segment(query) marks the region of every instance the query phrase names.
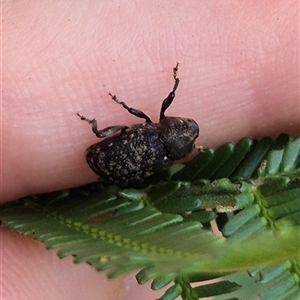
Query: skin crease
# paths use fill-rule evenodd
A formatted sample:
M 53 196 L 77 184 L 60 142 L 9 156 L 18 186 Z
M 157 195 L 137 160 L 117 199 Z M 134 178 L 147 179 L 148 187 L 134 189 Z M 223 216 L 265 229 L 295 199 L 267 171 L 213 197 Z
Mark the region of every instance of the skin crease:
M 180 62 L 179 77 L 181 81 L 173 105 L 166 111 L 166 115 L 194 118 L 200 125 L 200 136 L 197 143 L 205 147 L 215 147 L 230 140 L 236 141 L 245 136 L 261 137 L 266 135 L 275 136 L 283 132 L 299 136 L 299 62 L 298 1 L 225 1 L 189 1 L 188 5 L 181 1 L 135 1 L 118 2 L 78 1 L 51 1 L 4 1 L 2 5 L 3 17 L 2 57 L 3 61 L 2 77 L 1 154 L 1 203 L 31 194 L 47 192 L 76 186 L 94 181 L 98 179 L 86 164 L 83 153 L 88 146 L 98 141 L 92 132 L 91 127 L 76 116 L 77 111 L 89 118 L 97 118 L 100 127 L 115 125 L 128 125 L 141 122 L 111 100 L 107 92 L 115 94 L 130 107 L 141 109 L 154 121 L 158 120 L 161 103 L 173 86 L 172 69 L 176 62 Z M 149 286 L 141 287 L 130 277 L 107 281 L 102 273 L 98 273 L 86 265 L 74 265 L 71 259 L 57 260 L 55 251 L 45 251 L 44 246 L 27 237 L 22 237 L 3 228 L 0 234 L 0 299 L 7 299 L 152 299 L 162 294 L 150 290 Z

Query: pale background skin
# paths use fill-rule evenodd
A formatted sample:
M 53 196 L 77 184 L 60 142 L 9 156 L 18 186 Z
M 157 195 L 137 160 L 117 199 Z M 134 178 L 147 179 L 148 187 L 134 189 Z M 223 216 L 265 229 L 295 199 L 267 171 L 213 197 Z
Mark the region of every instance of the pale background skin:
M 236 141 L 245 136 L 261 137 L 266 135 L 275 136 L 283 132 L 293 135 L 299 135 L 299 62 L 298 1 L 136 1 L 51 1 L 25 1 L 3 1 L 3 39 L 2 102 L 1 129 L 2 133 L 1 198 L 2 203 L 30 194 L 47 192 L 77 186 L 94 181 L 98 178 L 87 166 L 83 154 L 87 146 L 98 141 L 92 132 L 91 127 L 76 116 L 77 111 L 89 118 L 96 117 L 101 128 L 119 124 L 129 125 L 142 121 L 129 114 L 120 106 L 114 103 L 106 93 L 111 92 L 132 107 L 143 110 L 153 121 L 157 121 L 161 103 L 173 86 L 172 69 L 176 62 L 180 61 L 180 70 L 178 75 L 181 80 L 174 103 L 165 114 L 193 118 L 200 124 L 200 137 L 196 143 L 206 147 L 215 147 L 227 141 Z M 55 251 L 45 251 L 44 245 L 2 228 L 0 238 L 0 266 L 1 272 L 0 299 L 110 299 L 153 299 L 161 294 L 139 286 L 130 277 L 110 281 L 87 265 L 73 265 L 71 258 L 58 261 Z

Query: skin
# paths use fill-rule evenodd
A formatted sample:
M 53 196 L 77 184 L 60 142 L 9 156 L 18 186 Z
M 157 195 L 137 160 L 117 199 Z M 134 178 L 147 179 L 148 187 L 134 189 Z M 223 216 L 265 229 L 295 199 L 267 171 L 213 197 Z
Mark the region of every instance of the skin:
M 190 1 L 188 5 L 181 1 L 140 1 L 112 2 L 84 1 L 56 1 L 52 3 L 42 1 L 3 1 L 2 81 L 1 150 L 1 204 L 31 194 L 48 192 L 77 186 L 97 180 L 97 176 L 87 166 L 83 153 L 88 146 L 98 141 L 92 132 L 91 127 L 76 116 L 77 111 L 89 118 L 96 117 L 101 128 L 113 125 L 131 125 L 140 121 L 111 100 L 107 93 L 114 93 L 129 106 L 142 110 L 154 121 L 158 120 L 161 103 L 173 86 L 172 69 L 176 62 L 180 62 L 179 77 L 181 81 L 173 104 L 165 114 L 193 118 L 200 124 L 200 135 L 197 144 L 207 147 L 216 147 L 227 141 L 236 141 L 245 136 L 259 137 L 276 136 L 282 132 L 299 136 L 299 60 L 298 1 L 260 1 L 250 4 L 246 1 L 228 1 L 221 5 L 219 1 Z M 159 296 L 147 287 L 139 287 L 131 277 L 110 281 L 86 265 L 73 265 L 71 258 L 57 260 L 55 251 L 45 251 L 44 246 L 28 237 L 22 237 L 3 228 L 0 234 L 0 270 L 0 299 L 152 299 Z

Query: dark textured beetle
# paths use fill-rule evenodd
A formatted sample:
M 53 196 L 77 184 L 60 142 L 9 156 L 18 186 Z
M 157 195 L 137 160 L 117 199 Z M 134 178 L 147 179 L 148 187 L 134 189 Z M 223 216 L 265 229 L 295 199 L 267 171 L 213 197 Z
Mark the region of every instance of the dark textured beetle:
M 100 142 L 90 146 L 86 152 L 86 160 L 93 171 L 101 177 L 111 182 L 118 183 L 125 183 L 142 179 L 166 168 L 171 165 L 174 160 L 178 160 L 184 158 L 193 150 L 195 140 L 199 134 L 199 128 L 197 123 L 192 119 L 165 116 L 165 111 L 171 104 L 175 96 L 175 92 L 179 84 L 179 79 L 177 78 L 178 64 L 173 69 L 173 75 L 175 82 L 172 90 L 162 104 L 159 123 L 153 123 L 149 117 L 141 111 L 133 108 L 129 108 L 124 102 L 120 102 L 116 97 L 109 93 L 113 100 L 124 107 L 128 112 L 140 118 L 145 119 L 145 123 L 134 125 L 130 128 L 124 125 L 116 126 L 111 126 L 98 131 L 96 119 L 91 120 L 77 113 L 80 118 L 92 125 L 92 129 L 96 136 L 100 138 L 107 137 Z

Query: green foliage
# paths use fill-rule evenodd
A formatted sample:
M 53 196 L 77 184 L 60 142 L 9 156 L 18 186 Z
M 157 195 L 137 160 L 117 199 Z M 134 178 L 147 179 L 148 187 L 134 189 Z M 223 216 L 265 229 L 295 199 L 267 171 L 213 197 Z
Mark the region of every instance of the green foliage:
M 141 285 L 151 279 L 154 291 L 168 286 L 167 292 L 160 298 L 170 300 L 180 296 L 184 299 L 196 299 L 230 293 L 230 297 L 235 298 L 244 287 L 238 280 L 227 279 L 226 275 L 248 270 L 249 276 L 258 277 L 256 284 L 262 299 L 298 299 L 300 292 L 300 241 L 299 236 L 300 214 L 300 170 L 299 165 L 300 139 L 282 135 L 276 139 L 266 138 L 256 141 L 246 137 L 235 145 L 231 143 L 225 144 L 216 150 L 206 149 L 183 167 L 177 165 L 171 168 L 169 173 L 160 174 L 162 180 L 158 183 L 154 181 L 142 189 L 122 188 L 113 185 L 107 186 L 97 183 L 74 189 L 42 195 L 28 197 L 0 207 L 0 218 L 2 225 L 25 235 L 31 235 L 46 245 L 47 249 L 57 249 L 60 258 L 72 255 L 75 263 L 87 262 L 98 270 L 106 270 L 108 276 L 113 277 L 135 270 L 140 270 L 136 278 Z M 215 235 L 211 225 L 214 223 L 223 237 Z

